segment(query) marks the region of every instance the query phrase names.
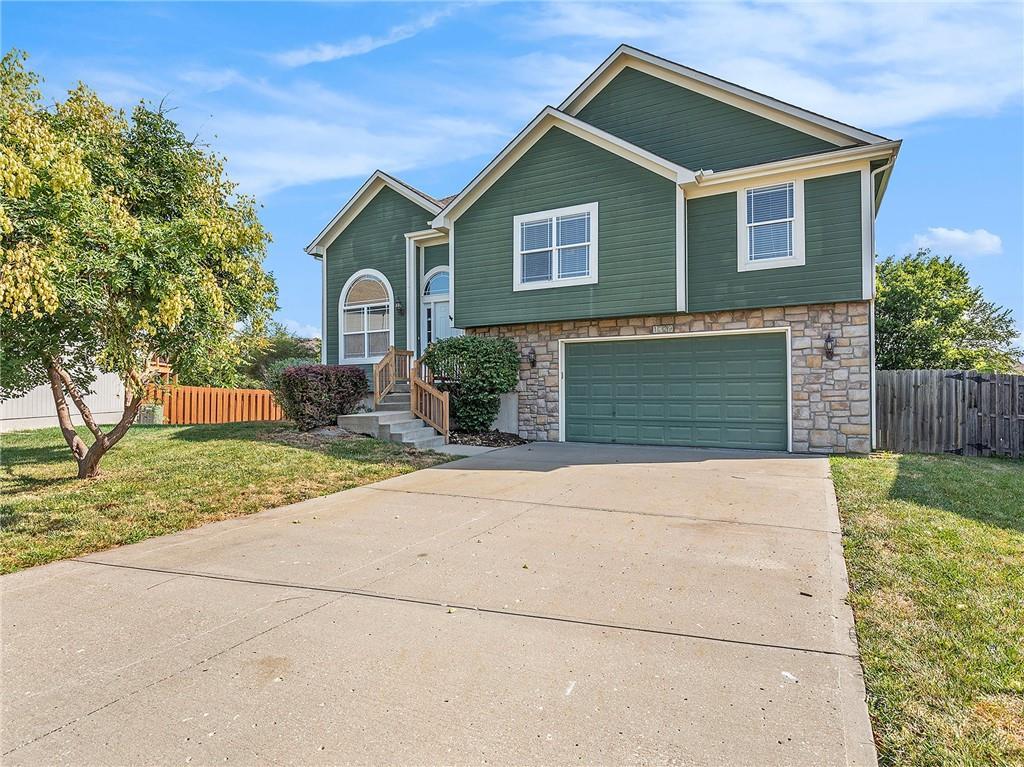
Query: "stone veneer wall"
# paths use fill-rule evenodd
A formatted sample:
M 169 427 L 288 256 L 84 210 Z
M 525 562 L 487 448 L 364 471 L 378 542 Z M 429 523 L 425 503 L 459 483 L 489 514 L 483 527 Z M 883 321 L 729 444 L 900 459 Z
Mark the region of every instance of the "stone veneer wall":
M 522 324 L 469 329 L 467 333 L 513 337 L 523 355 L 532 347 L 538 360 L 535 369 L 524 361 L 521 366 L 519 392 L 519 435 L 532 440 L 558 441 L 558 339 L 651 335 L 653 326 L 674 325 L 675 333 L 789 326 L 791 330 L 793 425 L 793 448 L 795 452 L 870 452 L 870 362 L 868 301 L 788 307 L 609 319 Z M 828 332 L 836 338 L 835 359 L 827 360 L 823 353 L 823 340 Z

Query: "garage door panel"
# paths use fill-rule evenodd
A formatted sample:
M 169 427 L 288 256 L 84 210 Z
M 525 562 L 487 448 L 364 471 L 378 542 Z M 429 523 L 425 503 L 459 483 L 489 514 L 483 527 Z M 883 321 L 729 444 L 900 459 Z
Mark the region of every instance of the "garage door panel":
M 570 343 L 565 346 L 565 439 L 577 441 L 785 449 L 787 444 L 786 344 L 783 333 L 758 333 L 720 336 Z

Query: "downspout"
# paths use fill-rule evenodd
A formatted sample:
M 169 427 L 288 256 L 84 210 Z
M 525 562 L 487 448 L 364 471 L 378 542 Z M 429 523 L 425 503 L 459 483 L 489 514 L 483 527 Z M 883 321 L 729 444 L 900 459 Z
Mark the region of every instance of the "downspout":
M 870 173 L 870 183 L 872 210 L 871 215 L 871 263 L 872 271 L 871 276 L 872 296 L 869 307 L 869 341 L 870 363 L 870 449 L 874 450 L 877 446 L 877 416 L 876 397 L 877 382 L 875 336 L 875 257 L 875 220 L 877 209 L 875 180 L 877 175 L 893 167 L 895 160 L 894 155 L 889 161 Z

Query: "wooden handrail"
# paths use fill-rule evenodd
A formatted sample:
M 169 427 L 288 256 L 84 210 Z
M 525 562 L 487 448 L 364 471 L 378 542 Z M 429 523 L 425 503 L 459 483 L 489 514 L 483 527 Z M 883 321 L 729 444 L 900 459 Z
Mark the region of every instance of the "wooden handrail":
M 378 405 L 393 388 L 396 382 L 410 380 L 410 367 L 414 352 L 407 350 L 400 350 L 391 345 L 383 358 L 373 365 L 374 405 Z
M 448 391 L 442 392 L 433 385 L 433 375 L 427 366 L 417 359 L 412 361 L 409 369 L 410 385 L 410 401 L 413 414 L 431 426 L 442 435 L 446 444 L 449 440 L 450 404 Z

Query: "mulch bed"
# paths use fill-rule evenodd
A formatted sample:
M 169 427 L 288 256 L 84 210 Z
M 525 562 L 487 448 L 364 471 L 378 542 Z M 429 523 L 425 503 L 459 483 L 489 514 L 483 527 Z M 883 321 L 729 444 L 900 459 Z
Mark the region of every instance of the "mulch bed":
M 489 447 L 507 447 L 525 444 L 529 441 L 514 434 L 496 431 L 473 433 L 453 431 L 449 436 L 450 443 L 455 444 Z

